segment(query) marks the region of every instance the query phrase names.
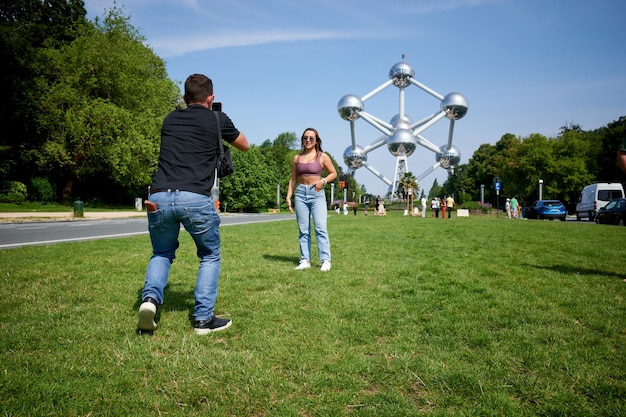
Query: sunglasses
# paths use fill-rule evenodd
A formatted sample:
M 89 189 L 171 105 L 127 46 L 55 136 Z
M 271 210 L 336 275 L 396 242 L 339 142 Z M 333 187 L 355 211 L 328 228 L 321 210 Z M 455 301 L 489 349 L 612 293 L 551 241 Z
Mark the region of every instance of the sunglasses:
M 314 136 L 310 137 L 307 136 L 303 137 L 303 142 L 315 142 L 316 140 L 316 138 Z

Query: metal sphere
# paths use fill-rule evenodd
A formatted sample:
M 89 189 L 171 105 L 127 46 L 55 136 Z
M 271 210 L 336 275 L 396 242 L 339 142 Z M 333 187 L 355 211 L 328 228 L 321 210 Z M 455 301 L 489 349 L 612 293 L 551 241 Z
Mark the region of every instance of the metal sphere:
M 391 67 L 389 74 L 389 78 L 393 80 L 394 86 L 399 87 L 406 87 L 410 84 L 409 79 L 414 77 L 415 73 L 412 66 L 404 62 L 400 62 Z
M 352 168 L 357 169 L 363 167 L 363 162 L 367 162 L 367 155 L 364 151 L 363 148 L 357 145 L 355 148 L 350 147 L 346 148 L 343 154 L 344 161 L 348 168 Z
M 460 163 L 461 156 L 460 152 L 456 147 L 452 146 L 448 149 L 447 145 L 442 145 L 440 148 L 440 152 L 436 154 L 436 161 L 441 163 L 441 167 L 445 168 L 445 169 L 456 166 Z
M 338 111 L 341 118 L 347 121 L 352 121 L 356 120 L 360 117 L 358 112 L 363 111 L 364 107 L 363 101 L 358 97 L 354 95 L 350 94 L 346 95 L 339 100 L 338 107 Z
M 468 110 L 468 101 L 463 95 L 459 93 L 453 92 L 445 96 L 441 102 L 441 109 L 446 112 L 446 117 L 452 120 L 456 120 L 460 119 L 465 116 Z
M 393 156 L 410 156 L 415 150 L 417 146 L 417 140 L 411 131 L 407 129 L 400 128 L 395 130 L 393 134 L 389 137 L 387 141 L 387 145 L 388 149 Z
M 411 118 L 407 115 L 405 114 L 403 118 L 401 120 L 399 114 L 397 114 L 390 120 L 390 124 L 396 128 L 400 127 L 407 128 L 408 130 L 409 127 L 413 122 Z M 401 122 L 403 123 L 398 123 Z

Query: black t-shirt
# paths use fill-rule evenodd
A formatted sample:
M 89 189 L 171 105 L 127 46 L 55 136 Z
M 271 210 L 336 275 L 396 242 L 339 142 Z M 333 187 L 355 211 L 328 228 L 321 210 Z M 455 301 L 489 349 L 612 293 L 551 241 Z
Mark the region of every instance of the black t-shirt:
M 192 105 L 187 108 L 173 111 L 165 119 L 162 126 L 160 152 L 157 171 L 154 176 L 151 189 L 168 189 L 186 191 L 202 194 L 209 195 L 214 182 L 214 178 L 217 160 L 219 154 L 218 135 L 215 116 L 212 111 L 202 105 Z M 219 112 L 223 141 L 230 143 L 236 139 L 240 133 L 226 114 Z

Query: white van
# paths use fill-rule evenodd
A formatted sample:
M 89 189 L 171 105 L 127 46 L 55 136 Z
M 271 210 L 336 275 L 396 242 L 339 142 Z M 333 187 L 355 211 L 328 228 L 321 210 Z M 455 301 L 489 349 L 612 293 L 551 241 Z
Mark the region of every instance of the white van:
M 610 200 L 617 198 L 624 198 L 624 189 L 621 183 L 597 183 L 586 186 L 583 190 L 580 195 L 579 201 L 576 207 L 576 216 L 577 220 L 581 220 L 581 218 L 588 218 L 589 221 L 594 221 L 597 213 L 600 208 L 605 206 Z

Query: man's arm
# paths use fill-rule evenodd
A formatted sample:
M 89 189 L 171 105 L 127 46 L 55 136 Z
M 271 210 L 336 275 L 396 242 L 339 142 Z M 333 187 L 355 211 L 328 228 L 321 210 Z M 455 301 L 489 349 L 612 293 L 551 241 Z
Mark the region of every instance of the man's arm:
M 237 149 L 243 152 L 245 152 L 249 149 L 249 145 L 248 141 L 246 137 L 243 133 L 240 132 L 238 137 L 233 141 L 229 143 L 231 145 Z

